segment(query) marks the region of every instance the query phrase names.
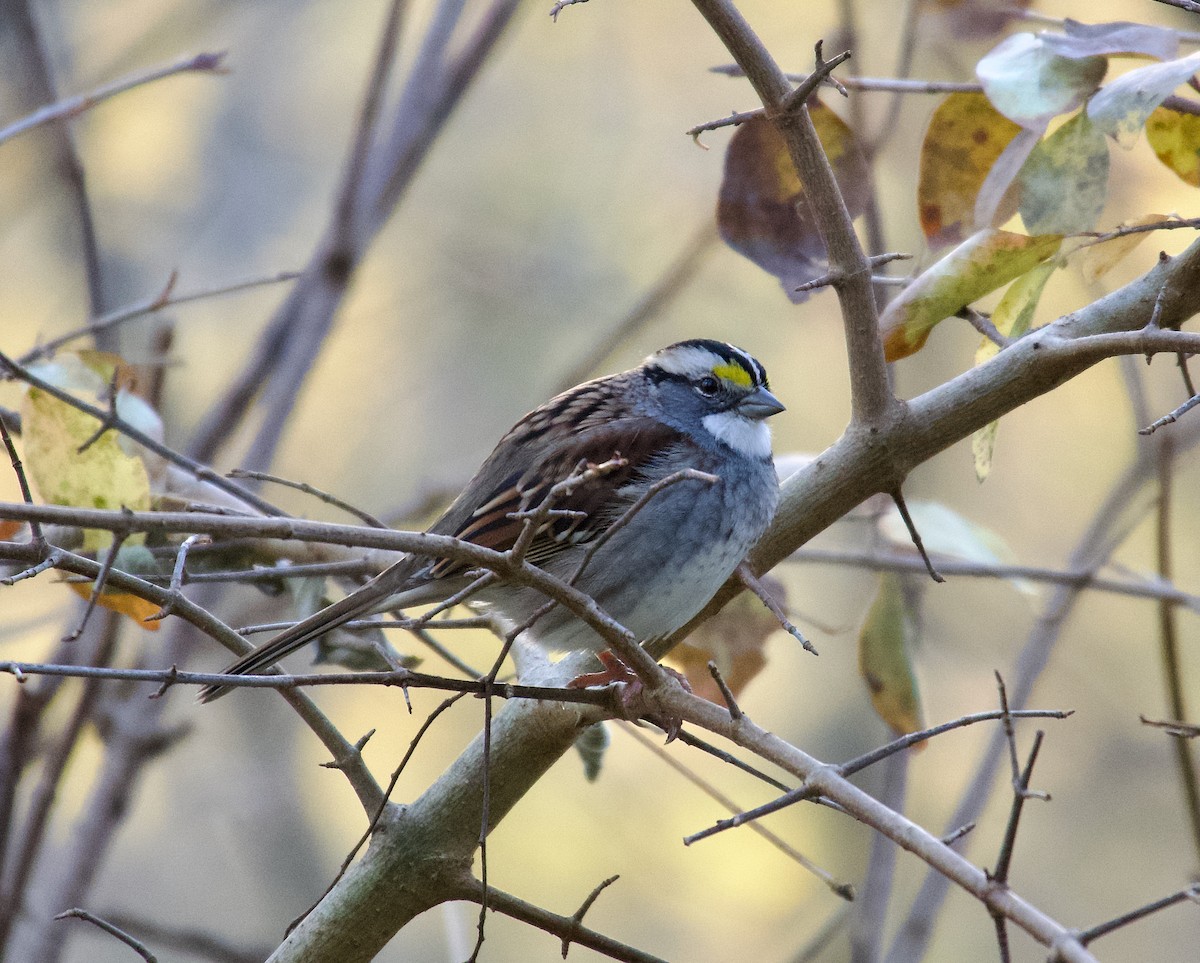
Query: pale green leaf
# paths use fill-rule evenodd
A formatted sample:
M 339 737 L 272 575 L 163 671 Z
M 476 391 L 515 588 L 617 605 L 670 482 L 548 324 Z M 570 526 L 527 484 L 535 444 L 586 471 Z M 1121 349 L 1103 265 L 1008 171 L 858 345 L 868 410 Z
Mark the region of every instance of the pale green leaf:
M 1056 52 L 1042 37 L 1027 33 L 1018 33 L 1004 40 L 978 62 L 975 72 L 988 97 L 998 111 L 1022 126 L 1036 127 L 1050 118 L 1074 109 L 1094 92 L 1107 71 L 1107 59 L 1101 56 L 1069 57 Z
M 1081 112 L 1039 143 L 1033 150 L 1020 173 L 1020 212 L 1026 228 L 1032 234 L 1069 234 L 1093 230 L 1106 202 L 1109 172 L 1108 144 L 1102 132 L 1092 124 L 1085 113 Z
M 1178 87 L 1200 70 L 1200 50 L 1184 58 L 1134 69 L 1111 81 L 1089 101 L 1087 115 L 1101 131 L 1112 136 L 1125 148 L 1132 147 L 1151 114 Z

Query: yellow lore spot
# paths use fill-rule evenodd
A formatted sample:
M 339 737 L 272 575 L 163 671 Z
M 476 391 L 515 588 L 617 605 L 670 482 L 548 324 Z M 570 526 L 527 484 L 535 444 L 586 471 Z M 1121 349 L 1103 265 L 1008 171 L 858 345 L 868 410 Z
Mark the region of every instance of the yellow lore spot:
M 750 387 L 752 383 L 751 374 L 743 367 L 735 363 L 727 363 L 714 366 L 712 370 L 713 374 L 722 379 L 743 387 Z

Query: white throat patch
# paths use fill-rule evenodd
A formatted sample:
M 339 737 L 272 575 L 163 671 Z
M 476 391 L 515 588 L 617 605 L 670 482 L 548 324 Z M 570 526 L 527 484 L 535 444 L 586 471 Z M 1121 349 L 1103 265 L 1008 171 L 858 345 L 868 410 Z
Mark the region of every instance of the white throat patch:
M 703 416 L 702 425 L 718 439 L 745 456 L 761 459 L 769 458 L 771 454 L 771 439 L 770 430 L 764 420 L 752 420 L 738 414 L 734 411 L 723 411 Z

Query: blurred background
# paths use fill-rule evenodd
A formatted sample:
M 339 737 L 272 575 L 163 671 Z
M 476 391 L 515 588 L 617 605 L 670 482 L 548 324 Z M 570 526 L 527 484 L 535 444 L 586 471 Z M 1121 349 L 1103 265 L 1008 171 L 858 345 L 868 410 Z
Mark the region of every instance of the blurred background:
M 549 2 L 526 4 L 369 253 L 296 409 L 274 468 L 386 517 L 432 492 L 455 492 L 509 424 L 559 387 L 712 219 L 728 131 L 708 133 L 700 150 L 683 131 L 757 103 L 746 82 L 708 72 L 730 59 L 690 3 L 594 1 L 549 18 Z M 176 270 L 181 293 L 302 268 L 327 220 L 386 8 L 385 2 L 144 0 L 34 3 L 60 93 L 83 93 L 122 74 L 204 51 L 226 51 L 226 75 L 176 75 L 105 102 L 72 122 L 92 204 L 110 307 L 154 296 Z M 364 826 L 360 808 L 316 741 L 279 699 L 246 692 L 202 709 L 176 689 L 166 715 L 188 735 L 148 770 L 86 906 L 216 933 L 239 946 L 268 948 L 321 893 Z M 494 885 L 567 916 L 604 877 L 621 874 L 587 915 L 589 926 L 670 960 L 793 960 L 843 904 L 824 884 L 745 830 L 684 848 L 680 840 L 727 813 L 618 728 L 600 777 L 589 784 L 575 755 L 565 757 L 491 837 L 489 873 Z M 1153 602 L 1093 593 L 1075 610 L 1032 704 L 1076 711 L 1067 722 L 1050 723 L 1033 784 L 1054 799 L 1027 807 L 1011 876 L 1016 891 L 1067 926 L 1088 927 L 1186 885 L 1197 869 L 1167 737 L 1138 721 L 1165 716 Z M 1107 363 L 1003 420 L 990 480 L 976 483 L 969 443 L 957 444 L 909 478 L 907 497 L 941 502 L 1000 536 L 1020 563 L 1061 567 L 1135 450 L 1135 425 L 1117 363 Z M 631 366 L 655 348 L 689 336 L 740 343 L 763 361 L 788 412 L 773 421 L 777 452 L 818 452 L 839 436 L 850 411 L 837 299 L 828 290 L 795 307 L 768 274 L 716 243 L 680 294 L 592 366 L 595 375 Z M 767 646 L 768 666 L 740 699 L 753 720 L 825 761 L 839 762 L 888 740 L 857 673 L 855 637 L 878 576 L 852 568 L 786 563 L 778 568 L 794 617 L 822 654 L 816 660 L 780 631 Z M 88 309 L 73 212 L 40 130 L 0 145 L 0 349 L 13 355 L 86 322 Z M 928 590 L 917 664 L 930 723 L 996 706 L 994 670 L 1008 672 L 1050 590 L 1026 597 L 1004 582 L 954 578 Z M 280 284 L 178 307 L 163 410 L 168 443 L 181 447 L 246 355 L 288 286 Z M 876 166 L 886 248 L 924 254 L 915 208 L 916 154 L 935 97 L 907 97 Z M 438 695 L 415 692 L 410 716 L 399 692 L 339 689 L 316 696 L 350 739 L 376 728 L 366 760 L 386 779 Z M 989 734 L 980 726 L 937 739 L 911 761 L 909 816 L 941 833 Z M 0 659 L 40 660 L 76 616 L 63 587 L 47 576 L 0 589 Z M 842 3 L 745 0 L 738 5 L 785 69 L 807 71 L 817 39 L 842 50 Z M 860 883 L 872 837 L 849 820 L 808 805 L 769 817 L 768 826 L 843 882 Z M 1157 163 L 1144 142 L 1113 154 L 1112 195 L 1101 226 L 1153 211 L 1195 216 L 1193 192 Z M 1200 914 L 1183 905 L 1104 939 L 1094 949 L 1111 961 L 1194 960 Z M 963 39 L 938 3 L 922 6 L 912 77 L 962 80 L 997 39 Z M 381 960 L 463 960 L 474 938 L 475 907 L 457 904 L 430 912 L 394 939 Z M 1063 271 L 1052 281 L 1038 318 L 1052 320 L 1136 276 L 1192 238 L 1182 230 L 1155 236 L 1098 286 Z M 978 335 L 947 321 L 920 354 L 896 366 L 897 391 L 908 398 L 970 367 Z M 952 893 L 927 958 L 938 961 L 995 959 L 993 925 L 974 900 Z M 466 700 L 428 735 L 396 793 L 412 799 L 481 727 L 482 705 Z M 1199 495 L 1193 459 L 1176 476 L 1176 583 L 1200 587 Z M 896 71 L 896 17 L 881 4 L 860 4 L 853 69 L 871 77 Z M 101 740 L 90 731 L 70 767 L 47 845 L 65 849 L 97 771 Z M 1199 21 L 1157 3 L 1040 1 L 1038 12 L 1094 22 L 1124 18 L 1195 29 Z M 484 960 L 556 960 L 559 943 L 536 930 L 493 916 Z M 668 749 L 746 807 L 769 799 L 769 790 L 678 745 Z M 0 126 L 31 111 L 10 32 L 0 36 Z M 979 865 L 993 863 L 1010 802 L 1005 775 L 968 852 Z M 1172 363 L 1138 368 L 1155 417 L 1184 400 Z M 77 921 L 67 960 L 126 961 L 131 951 Z M 1154 570 L 1153 530 L 1145 520 L 1115 555 L 1133 573 Z M 221 604 L 233 624 L 281 617 L 281 606 L 247 592 Z M 895 923 L 921 881 L 923 865 L 899 855 Z M 1181 616 L 1189 692 L 1200 680 L 1195 613 Z M 157 318 L 124 329 L 124 356 L 143 361 Z M 343 520 L 304 496 L 273 490 L 269 495 L 297 514 Z M 856 94 L 872 131 L 894 107 L 890 94 Z M 401 64 L 408 64 L 432 3 L 413 2 Z M 844 521 L 815 545 L 862 545 L 862 524 Z M 488 663 L 494 640 L 455 636 L 469 661 Z M 209 642 L 193 665 L 216 670 L 228 659 Z M 1044 952 L 1015 933 L 1014 959 L 1044 959 Z M 0 472 L 0 498 L 20 498 L 11 472 Z M 844 938 L 815 959 L 849 959 Z M 0 405 L 17 407 L 19 389 L 2 384 Z M 0 710 L 7 714 L 15 684 L 0 684 Z M 127 632 L 130 652 L 155 639 Z M 239 465 L 237 444 L 215 466 Z M 848 118 L 844 100 L 826 93 L 824 100 Z

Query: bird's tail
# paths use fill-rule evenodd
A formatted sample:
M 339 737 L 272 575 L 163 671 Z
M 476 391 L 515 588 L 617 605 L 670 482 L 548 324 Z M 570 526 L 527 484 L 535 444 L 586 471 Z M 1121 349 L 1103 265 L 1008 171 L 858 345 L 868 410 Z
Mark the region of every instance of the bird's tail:
M 392 601 L 398 587 L 401 563 L 397 563 L 357 590 L 290 627 L 243 656 L 226 669 L 223 674 L 240 675 L 254 674 L 270 666 L 307 643 L 349 621 L 398 606 L 400 601 Z M 200 689 L 197 699 L 202 703 L 211 702 L 228 692 L 233 687 L 212 683 Z

